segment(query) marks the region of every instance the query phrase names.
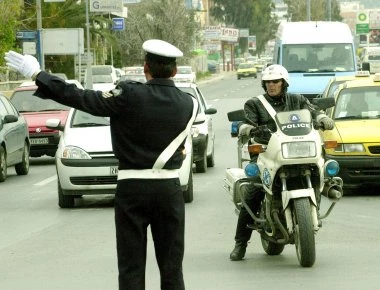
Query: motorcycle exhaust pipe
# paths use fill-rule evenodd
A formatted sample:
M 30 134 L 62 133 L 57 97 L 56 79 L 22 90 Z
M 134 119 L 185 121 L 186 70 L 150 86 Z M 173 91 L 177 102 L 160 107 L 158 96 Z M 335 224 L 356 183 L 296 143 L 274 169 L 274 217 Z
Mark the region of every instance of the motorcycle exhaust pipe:
M 328 198 L 334 202 L 338 201 L 343 195 L 343 191 L 341 186 L 337 184 L 333 184 L 329 185 L 326 184 L 321 194 Z

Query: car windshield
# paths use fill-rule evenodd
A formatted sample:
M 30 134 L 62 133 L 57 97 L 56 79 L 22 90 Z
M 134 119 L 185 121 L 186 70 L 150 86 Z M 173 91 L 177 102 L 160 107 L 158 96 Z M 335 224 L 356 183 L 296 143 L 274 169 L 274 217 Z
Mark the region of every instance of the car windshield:
M 52 100 L 48 99 L 43 99 L 33 96 L 34 90 L 30 90 L 26 91 L 15 91 L 12 97 L 11 96 L 11 101 L 16 108 L 20 112 L 32 112 L 53 111 L 65 111 L 70 109 L 70 107 L 60 104 Z
M 179 87 L 180 90 L 184 92 L 188 93 L 192 95 L 196 98 L 197 98 L 197 95 L 194 88 L 188 87 Z M 198 106 L 198 113 L 201 113 L 201 106 Z M 199 100 L 198 101 L 199 103 Z
M 190 74 L 192 73 L 192 69 L 189 67 L 190 68 L 186 67 L 178 67 L 177 70 L 177 74 Z
M 250 63 L 242 63 L 244 64 L 239 64 L 239 67 L 237 68 L 242 69 L 250 68 L 254 67 L 254 65 Z
M 145 83 L 146 82 L 146 78 L 144 74 L 126 74 L 128 75 L 124 75 L 120 77 L 120 81 L 130 80 L 135 81 L 141 82 Z
M 361 119 L 380 118 L 380 92 L 379 87 L 356 87 L 354 88 L 350 88 L 342 89 L 337 97 L 336 102 L 334 113 L 334 120 L 353 119 Z
M 113 83 L 112 76 L 110 75 L 93 75 L 92 80 L 93 78 L 93 83 Z
M 348 43 L 346 44 L 292 44 L 284 45 L 284 54 L 282 62 L 283 66 L 287 69 L 289 73 L 294 72 L 324 72 L 347 71 L 355 71 L 356 67 L 354 61 L 352 45 Z
M 108 117 L 95 116 L 85 112 L 79 110 L 75 110 L 72 119 L 71 127 L 90 127 L 105 126 L 109 126 L 110 124 L 110 118 Z

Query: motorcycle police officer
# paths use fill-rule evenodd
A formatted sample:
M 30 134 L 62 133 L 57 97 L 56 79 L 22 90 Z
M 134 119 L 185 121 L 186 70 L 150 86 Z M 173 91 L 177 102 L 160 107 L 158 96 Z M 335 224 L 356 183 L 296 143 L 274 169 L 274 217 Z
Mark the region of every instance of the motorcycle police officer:
M 145 276 L 147 237 L 147 228 L 150 224 L 156 254 L 156 258 L 161 276 L 161 289 L 181 290 L 185 289 L 182 270 L 182 264 L 184 252 L 184 201 L 179 179 L 179 170 L 184 159 L 184 142 L 189 133 L 197 111 L 198 103 L 192 96 L 179 90 L 171 79 L 176 73 L 176 58 L 184 56 L 182 52 L 176 47 L 162 40 L 152 39 L 142 43 L 145 54 L 144 72 L 147 80 L 145 84 L 132 81 L 120 82 L 113 91 L 103 93 L 99 91 L 78 89 L 75 85 L 66 83 L 59 78 L 40 70 L 39 62 L 32 56 L 19 54 L 13 51 L 7 52 L 5 58 L 7 65 L 35 81 L 38 87 L 35 95 L 41 98 L 49 98 L 58 102 L 95 115 L 110 117 L 113 149 L 119 161 L 119 169 L 115 202 L 115 219 L 120 290 L 145 290 Z
M 333 120 L 315 109 L 308 99 L 301 95 L 287 93 L 287 89 L 289 85 L 289 76 L 287 70 L 281 65 L 275 64 L 267 67 L 262 74 L 262 86 L 265 92 L 264 97 L 276 112 L 304 109 L 309 109 L 317 123 L 321 123 L 325 130 L 330 130 L 334 128 L 334 124 Z M 262 103 L 256 96 L 245 102 L 244 109 L 247 122 L 239 127 L 239 134 L 244 135 L 249 137 L 254 136 L 254 141 L 260 143 L 267 143 L 269 139 L 270 135 L 267 128 L 271 128 L 271 122 L 275 126 L 274 122 Z M 238 219 L 235 236 L 235 245 L 233 250 L 230 254 L 231 261 L 238 261 L 243 259 L 245 255 L 247 245 L 252 233 L 253 220 L 245 208 L 241 206 Z M 257 214 L 260 209 L 260 204 L 265 195 L 260 188 L 246 188 L 245 200 L 250 207 L 253 213 Z M 259 176 L 256 182 L 261 183 Z M 250 156 L 252 159 L 258 156 Z

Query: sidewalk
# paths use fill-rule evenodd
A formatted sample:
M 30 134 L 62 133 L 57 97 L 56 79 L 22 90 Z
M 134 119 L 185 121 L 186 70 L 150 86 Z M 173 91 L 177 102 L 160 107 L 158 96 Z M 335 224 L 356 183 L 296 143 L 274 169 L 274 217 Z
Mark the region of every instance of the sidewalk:
M 213 74 L 210 76 L 206 78 L 202 79 L 199 81 L 197 81 L 197 84 L 203 84 L 212 82 L 220 80 L 226 78 L 224 77 L 232 76 L 236 74 L 236 71 L 221 71 L 221 72 Z

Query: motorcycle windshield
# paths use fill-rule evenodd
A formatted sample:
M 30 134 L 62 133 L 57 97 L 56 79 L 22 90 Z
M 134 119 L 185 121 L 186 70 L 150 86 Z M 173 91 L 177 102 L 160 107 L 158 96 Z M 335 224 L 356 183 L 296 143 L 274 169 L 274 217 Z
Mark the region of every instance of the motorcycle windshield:
M 285 135 L 292 136 L 297 136 L 306 135 L 310 133 L 312 129 L 312 119 L 310 111 L 306 109 L 291 111 L 285 112 L 281 112 L 276 114 L 276 121 L 280 129 Z

